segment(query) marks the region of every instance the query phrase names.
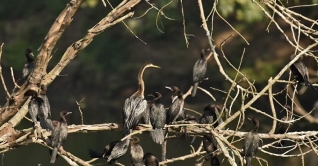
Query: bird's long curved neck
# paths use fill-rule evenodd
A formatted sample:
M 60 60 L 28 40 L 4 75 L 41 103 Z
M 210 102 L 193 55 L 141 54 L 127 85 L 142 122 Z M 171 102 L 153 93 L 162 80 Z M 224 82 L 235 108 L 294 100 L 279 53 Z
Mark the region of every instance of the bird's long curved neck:
M 144 97 L 144 91 L 145 87 L 143 79 L 143 74 L 145 70 L 147 67 L 148 66 L 143 66 L 139 72 L 138 77 L 139 88 L 137 92 L 140 96 Z
M 66 120 L 65 116 L 60 116 L 60 122 L 63 123 L 67 123 Z
M 28 53 L 26 53 L 27 61 L 29 62 L 33 62 L 34 60 L 32 56 Z
M 259 126 L 259 122 L 255 122 L 255 126 L 253 130 L 253 131 L 258 132 Z
M 158 96 L 154 98 L 153 102 L 158 103 L 159 103 L 162 97 L 163 96 Z

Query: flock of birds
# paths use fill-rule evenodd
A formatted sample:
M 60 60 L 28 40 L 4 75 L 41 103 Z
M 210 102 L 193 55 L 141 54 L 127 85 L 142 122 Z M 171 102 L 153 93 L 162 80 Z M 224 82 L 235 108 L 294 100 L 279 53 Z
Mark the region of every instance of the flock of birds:
M 139 143 L 139 138 L 135 136 L 130 136 L 133 130 L 141 123 L 151 125 L 154 130 L 149 133 L 154 142 L 158 144 L 163 144 L 168 133 L 165 129 L 165 125 L 178 121 L 187 120 L 194 120 L 201 124 L 213 124 L 212 127 L 216 127 L 223 122 L 220 112 L 222 110 L 222 106 L 214 104 L 205 105 L 203 115 L 197 120 L 185 114 L 184 109 L 184 100 L 182 91 L 175 86 L 165 88 L 172 90 L 171 103 L 167 111 L 161 101 L 162 95 L 158 92 L 154 92 L 150 95 L 154 99 L 150 101 L 146 101 L 144 97 L 145 87 L 143 79 L 143 74 L 147 68 L 161 68 L 150 63 L 146 63 L 141 68 L 138 75 L 139 89 L 126 100 L 122 111 L 124 128 L 123 139 L 112 142 L 104 147 L 103 152 L 90 149 L 88 154 L 93 158 L 103 158 L 107 160 L 108 164 L 114 163 L 127 152 L 129 145 L 130 145 L 131 164 L 135 166 L 159 166 L 159 160 L 151 153 L 144 153 L 142 148 Z M 49 101 L 46 95 L 47 87 L 41 86 L 38 94 L 34 94 L 30 100 L 28 109 L 35 128 L 41 128 L 52 132 L 51 136 L 46 140 L 48 145 L 52 147 L 50 164 L 55 162 L 58 149 L 62 148 L 62 144 L 66 140 L 68 132 L 67 129 L 67 122 L 65 117 L 72 112 L 60 111 L 60 121 L 51 120 L 51 114 Z M 259 137 L 258 133 L 259 125 L 259 121 L 254 118 L 247 118 L 254 123 L 254 128 L 246 134 L 242 154 L 246 161 L 246 166 L 250 166 L 252 158 L 256 154 L 259 144 Z M 207 61 L 212 54 L 211 49 L 202 49 L 201 53 L 201 57 L 195 64 L 193 68 L 193 81 L 194 85 L 191 94 L 194 98 L 199 83 L 207 79 L 205 75 L 207 68 Z M 220 166 L 217 152 L 219 149 L 216 139 L 212 134 L 202 136 L 203 146 L 208 155 L 205 157 L 204 162 L 210 160 L 211 166 Z M 298 83 L 304 83 L 305 85 L 315 89 L 308 80 L 308 70 L 299 58 L 290 68 L 294 77 Z M 27 58 L 27 62 L 23 69 L 22 81 L 26 81 L 35 66 L 35 59 L 31 49 L 27 49 L 25 53 Z M 279 127 L 278 133 L 286 133 L 289 127 L 288 124 L 282 123 Z M 292 111 L 289 111 L 287 116 L 281 120 L 290 120 L 292 117 Z M 284 142 L 280 141 L 279 146 L 284 146 Z M 291 60 L 295 57 L 291 55 Z

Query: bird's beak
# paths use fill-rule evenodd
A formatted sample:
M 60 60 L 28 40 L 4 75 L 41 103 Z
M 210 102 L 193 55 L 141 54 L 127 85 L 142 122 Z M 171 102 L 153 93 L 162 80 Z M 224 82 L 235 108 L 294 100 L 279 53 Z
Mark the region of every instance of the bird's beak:
M 33 52 L 32 51 L 30 54 L 33 58 L 34 56 Z
M 154 95 L 152 94 L 147 95 L 150 97 L 154 97 Z
M 152 67 L 157 68 L 162 68 L 160 66 L 152 65 Z
M 66 116 L 67 115 L 72 114 L 72 112 L 67 112 Z
M 169 89 L 169 90 L 173 91 L 171 87 L 166 86 L 165 88 Z
M 246 118 L 251 121 L 253 120 L 250 118 Z

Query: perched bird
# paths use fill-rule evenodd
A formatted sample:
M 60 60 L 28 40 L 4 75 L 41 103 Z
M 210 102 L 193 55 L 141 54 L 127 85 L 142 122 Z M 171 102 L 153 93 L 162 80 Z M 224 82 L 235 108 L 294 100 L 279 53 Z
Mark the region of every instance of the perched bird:
M 200 117 L 199 122 L 202 124 L 210 124 L 214 123 L 213 125 L 214 129 L 216 127 L 223 122 L 222 117 L 218 117 L 220 116 L 220 112 L 222 109 L 220 105 L 213 104 L 209 104 L 204 107 L 204 114 Z M 217 120 L 219 121 L 215 122 L 213 122 Z
M 61 112 L 60 113 L 60 120 L 59 122 L 52 132 L 51 138 L 51 142 L 50 142 L 53 149 L 51 156 L 51 160 L 50 163 L 55 163 L 58 148 L 60 148 L 65 141 L 67 137 L 68 131 L 67 126 L 67 122 L 65 116 L 66 116 L 72 113 L 73 112 L 69 112 L 63 111 Z
M 292 123 L 279 123 L 278 128 L 277 134 L 278 133 L 279 134 L 283 134 L 287 132 L 288 132 L 288 131 L 292 125 Z M 286 107 L 287 109 L 286 116 L 285 116 L 280 120 L 284 121 L 288 121 L 292 120 L 293 112 L 291 111 L 291 107 L 287 105 Z M 282 140 L 276 145 L 279 147 L 284 147 L 286 143 L 284 140 Z M 280 148 L 277 150 L 280 152 L 282 152 L 282 149 Z
M 158 66 L 154 65 L 150 63 L 145 63 L 142 67 L 139 72 L 138 77 L 139 88 L 138 91 L 133 94 L 133 95 L 126 99 L 123 110 L 123 116 L 125 133 L 130 132 L 130 129 L 132 129 L 136 127 L 139 123 L 142 116 L 147 106 L 147 102 L 144 98 L 144 93 L 145 87 L 143 79 L 143 74 L 146 68 L 150 67 L 157 68 L 161 68 Z
M 140 141 L 138 137 L 132 137 L 131 140 L 130 145 L 131 143 L 130 150 L 131 160 L 132 166 L 143 166 L 143 158 L 144 154 L 143 149 L 139 144 L 139 140 Z
M 304 64 L 301 60 L 302 60 L 302 57 L 301 57 L 295 62 L 290 67 L 290 69 L 292 73 L 294 78 L 298 83 L 298 84 L 303 83 L 305 84 L 305 86 L 309 87 L 315 90 L 317 90 L 309 81 L 309 76 L 307 67 Z M 289 58 L 292 60 L 294 59 L 296 55 L 294 54 Z
M 222 118 L 218 116 L 220 116 L 221 107 L 219 105 L 213 104 L 209 104 L 204 107 L 204 114 L 200 117 L 199 122 L 201 124 L 213 124 L 213 126 L 214 128 L 218 126 L 219 124 L 223 122 Z M 211 166 L 220 166 L 220 163 L 217 156 L 213 154 L 218 148 L 217 142 L 215 138 L 212 134 L 208 135 L 204 135 L 203 140 L 203 146 L 205 150 L 209 156 L 209 158 L 204 159 L 206 160 L 210 160 L 208 159 L 210 158 Z M 219 120 L 216 122 L 217 118 Z
M 165 136 L 164 135 L 163 129 L 166 123 L 166 112 L 164 107 L 162 103 L 161 105 L 160 99 L 161 101 L 162 96 L 159 92 L 155 92 L 148 96 L 150 96 L 154 97 L 153 101 L 148 103 L 149 108 L 150 122 L 154 130 L 155 131 L 151 131 L 150 134 L 152 138 L 155 143 L 162 144 L 164 141 Z
M 32 97 L 29 103 L 28 110 L 34 124 L 35 126 L 38 121 L 39 121 L 42 129 L 45 129 L 49 131 L 53 131 L 53 127 L 51 119 L 51 115 L 50 106 L 48 99 L 46 95 L 47 90 L 46 86 L 41 86 L 41 88 L 39 94 L 36 96 Z
M 127 140 L 120 141 L 120 140 L 112 142 L 108 145 L 106 145 L 103 152 L 102 153 L 91 149 L 89 149 L 89 155 L 93 158 L 105 158 L 110 165 L 114 163 L 127 152 L 128 147 L 130 142 L 130 139 L 125 139 Z
M 194 86 L 193 86 L 191 94 L 193 98 L 196 94 L 197 88 L 199 83 L 200 83 L 205 79 L 204 77 L 206 73 L 207 67 L 207 60 L 211 51 L 210 51 L 209 47 L 208 49 L 202 49 L 201 52 L 201 58 L 198 60 L 196 62 L 193 68 L 193 80 Z
M 170 124 L 171 122 L 175 122 L 180 116 L 180 119 L 184 119 L 185 117 L 183 108 L 184 104 L 183 94 L 181 90 L 177 87 L 176 86 L 168 87 L 166 85 L 166 88 L 171 90 L 173 92 L 172 99 L 172 103 L 169 108 L 167 112 L 167 122 L 165 123 Z
M 159 166 L 159 162 L 157 158 L 151 153 L 146 153 L 143 158 L 144 164 L 146 166 Z
M 243 154 L 246 160 L 246 166 L 250 166 L 251 165 L 251 161 L 253 157 L 256 153 L 258 149 L 259 143 L 259 137 L 258 133 L 259 125 L 259 121 L 257 119 L 253 118 L 248 118 L 248 120 L 251 120 L 255 126 L 253 130 L 247 133 L 246 132 L 244 143 L 243 150 Z
M 207 153 L 209 157 L 210 158 L 205 158 L 205 160 L 209 160 L 210 159 L 211 166 L 220 166 L 220 163 L 218 158 L 216 154 L 215 156 L 213 153 L 214 152 L 218 149 L 217 144 L 215 137 L 211 134 L 212 135 L 204 135 L 203 140 L 203 147 L 204 149 Z
M 34 61 L 34 55 L 31 49 L 27 48 L 29 49 L 26 49 L 25 53 L 27 60 L 27 62 L 26 62 L 22 71 L 22 81 L 25 82 L 28 77 L 33 69 L 34 69 L 35 66 Z

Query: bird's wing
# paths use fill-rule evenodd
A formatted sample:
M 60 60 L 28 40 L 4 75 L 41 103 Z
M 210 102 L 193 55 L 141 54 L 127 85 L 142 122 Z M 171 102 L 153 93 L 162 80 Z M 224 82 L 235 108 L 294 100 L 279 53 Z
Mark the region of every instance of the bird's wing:
M 109 162 L 113 159 L 116 159 L 122 156 L 127 152 L 128 146 L 130 141 L 124 140 L 125 141 L 121 141 L 117 143 L 116 144 L 111 151 L 111 152 L 107 160 L 107 162 Z
M 147 106 L 147 101 L 142 98 L 138 97 L 137 97 L 132 100 L 131 102 L 133 107 L 131 109 L 131 113 L 127 119 L 126 123 L 125 123 L 128 128 L 130 129 L 136 125 L 137 125 L 141 117 L 142 117 L 145 110 Z
M 125 123 L 127 120 L 127 119 L 131 113 L 131 108 L 132 108 L 131 104 L 130 100 L 131 102 L 131 96 L 129 99 L 128 97 L 125 101 L 125 103 L 123 109 L 123 119 Z
M 31 117 L 34 123 L 38 122 L 37 121 L 38 109 L 38 104 L 35 98 L 32 98 L 29 103 L 29 105 L 28 110 Z

